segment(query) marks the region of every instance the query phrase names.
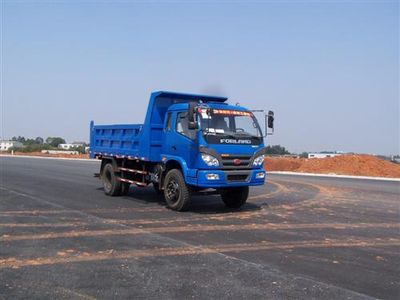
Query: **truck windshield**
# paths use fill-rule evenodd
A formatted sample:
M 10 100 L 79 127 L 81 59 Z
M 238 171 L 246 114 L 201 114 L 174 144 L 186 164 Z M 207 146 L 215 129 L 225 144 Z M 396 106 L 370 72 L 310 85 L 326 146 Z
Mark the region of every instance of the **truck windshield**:
M 200 109 L 199 113 L 201 124 L 201 128 L 208 143 L 223 143 L 246 144 L 260 144 L 262 141 L 262 134 L 259 126 L 257 120 L 251 112 L 247 112 L 234 110 L 221 110 L 213 109 L 210 114 L 204 109 Z

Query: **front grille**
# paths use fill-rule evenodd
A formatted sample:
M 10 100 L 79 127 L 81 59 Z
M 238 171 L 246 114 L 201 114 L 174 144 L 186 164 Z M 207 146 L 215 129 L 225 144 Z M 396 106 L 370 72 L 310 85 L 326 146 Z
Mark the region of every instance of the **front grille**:
M 248 177 L 248 174 L 236 174 L 232 175 L 227 175 L 227 180 L 231 182 L 242 182 L 247 181 Z
M 244 168 L 249 167 L 251 159 L 251 155 L 221 155 L 222 161 L 222 166 L 228 168 Z M 239 164 L 235 164 L 235 160 L 236 161 L 240 159 L 240 163 Z

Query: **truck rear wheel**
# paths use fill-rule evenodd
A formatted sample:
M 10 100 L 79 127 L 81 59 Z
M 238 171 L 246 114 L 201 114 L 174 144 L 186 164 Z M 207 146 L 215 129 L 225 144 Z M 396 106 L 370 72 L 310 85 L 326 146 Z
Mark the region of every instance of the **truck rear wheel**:
M 121 193 L 121 182 L 119 181 L 118 180 L 116 175 L 115 174 L 114 169 L 111 163 L 108 163 L 104 165 L 101 178 L 102 179 L 104 191 L 106 195 L 113 196 L 119 196 Z
M 186 184 L 183 176 L 180 170 L 176 169 L 171 169 L 167 174 L 164 183 L 164 194 L 168 207 L 174 210 L 180 211 L 184 211 L 188 209 L 190 205 L 191 197 L 191 189 Z
M 221 191 L 221 197 L 226 206 L 230 208 L 234 208 L 236 209 L 242 207 L 246 202 L 248 198 L 249 192 L 249 187 L 236 187 L 238 188 L 233 188 L 225 189 Z
M 123 196 L 127 195 L 129 193 L 130 185 L 129 183 L 121 182 L 121 188 L 120 195 Z

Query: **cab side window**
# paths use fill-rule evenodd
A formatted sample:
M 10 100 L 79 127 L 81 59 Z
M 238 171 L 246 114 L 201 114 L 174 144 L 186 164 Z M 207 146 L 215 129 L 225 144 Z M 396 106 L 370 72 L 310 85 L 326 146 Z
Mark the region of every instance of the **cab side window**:
M 187 112 L 182 112 L 177 114 L 176 130 L 178 133 L 183 135 L 191 139 L 195 139 L 195 130 L 189 130 L 188 127 L 189 122 L 188 120 L 188 116 Z
M 167 118 L 165 130 L 167 131 L 171 130 L 171 128 L 172 114 L 170 111 L 167 116 Z

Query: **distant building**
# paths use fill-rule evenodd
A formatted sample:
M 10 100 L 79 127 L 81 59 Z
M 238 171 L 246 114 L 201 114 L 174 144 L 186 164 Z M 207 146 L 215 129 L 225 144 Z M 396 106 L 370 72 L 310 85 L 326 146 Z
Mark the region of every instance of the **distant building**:
M 86 142 L 78 141 L 76 141 L 72 143 L 74 146 L 78 147 L 83 146 L 81 147 L 86 146 Z
M 308 153 L 308 157 L 309 159 L 314 158 L 326 158 L 331 157 L 340 156 L 344 154 L 343 152 L 337 153 L 339 152 L 334 152 L 330 153 Z
M 75 147 L 84 147 L 85 145 L 85 143 L 83 142 L 75 142 L 71 143 L 59 144 L 58 148 L 65 150 L 68 150 Z
M 392 162 L 400 164 L 400 156 L 392 156 L 391 159 Z
M 66 150 L 68 150 L 74 147 L 74 146 L 73 144 L 69 144 L 65 143 L 67 144 L 60 144 L 59 143 L 58 148 Z
M 0 151 L 7 151 L 11 148 L 16 147 L 14 148 L 19 148 L 23 147 L 23 144 L 21 142 L 15 141 L 4 140 L 0 141 Z
M 77 151 L 59 150 L 42 150 L 41 153 L 48 154 L 64 154 L 77 155 L 80 153 Z

